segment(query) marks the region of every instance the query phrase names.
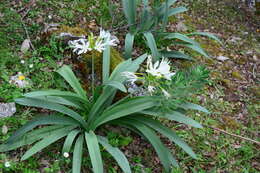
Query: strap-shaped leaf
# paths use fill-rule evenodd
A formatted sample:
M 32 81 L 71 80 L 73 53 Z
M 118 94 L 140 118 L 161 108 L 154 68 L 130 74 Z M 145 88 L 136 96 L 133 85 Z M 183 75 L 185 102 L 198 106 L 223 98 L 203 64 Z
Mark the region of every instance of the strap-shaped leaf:
M 64 128 L 66 129 L 60 129 L 55 131 L 50 135 L 46 137 L 40 141 L 38 142 L 32 147 L 23 155 L 21 159 L 22 161 L 27 159 L 36 153 L 40 151 L 51 144 L 67 135 L 73 128 L 76 128 L 72 126 L 68 127 Z
M 170 33 L 168 34 L 163 38 L 168 39 L 176 39 L 192 44 L 199 45 L 196 41 L 183 34 L 177 33 Z
M 147 41 L 148 46 L 150 49 L 152 53 L 152 57 L 153 57 L 155 61 L 159 60 L 161 57 L 159 52 L 157 48 L 156 42 L 152 33 L 151 32 L 147 32 L 145 33 L 144 34 L 144 35 Z
M 36 91 L 27 93 L 22 96 L 27 97 L 35 97 L 35 98 L 43 96 L 58 96 L 68 98 L 73 98 L 81 102 L 85 103 L 85 102 L 89 100 L 85 99 L 84 99 L 79 96 L 76 94 L 72 92 L 67 91 L 53 90 L 49 90 L 45 91 Z
M 67 136 L 63 145 L 62 153 L 69 152 L 70 152 L 71 147 L 77 135 L 79 134 L 80 130 L 74 130 L 70 132 Z
M 122 0 L 123 10 L 126 17 L 129 25 L 130 25 L 130 28 L 131 32 L 135 32 L 134 31 L 136 27 L 134 26 L 136 19 L 136 12 L 137 4 L 136 0 Z
M 126 93 L 127 91 L 127 90 L 123 84 L 117 81 L 107 81 L 107 82 L 103 84 L 105 85 L 112 86 L 113 87 L 120 90 L 121 91 Z
M 135 35 L 130 33 L 127 33 L 125 40 L 125 55 L 126 59 L 132 58 L 132 54 L 134 41 Z
M 184 43 L 174 42 L 175 45 L 179 45 L 184 46 L 190 48 L 195 51 L 208 58 L 209 58 L 209 55 L 202 49 L 204 48 L 200 48 L 202 47 L 198 45 L 200 44 L 196 44 Z
M 73 155 L 73 160 L 72 173 L 80 173 L 82 160 L 83 148 L 84 137 L 83 134 L 81 135 L 77 138 L 77 140 L 75 144 Z
M 222 45 L 223 44 L 221 40 L 216 36 L 212 33 L 204 32 L 192 32 L 194 33 L 186 34 L 187 36 L 191 36 L 196 35 L 203 36 L 207 37 L 216 41 Z
M 105 149 L 108 152 L 112 155 L 117 162 L 120 167 L 123 171 L 125 173 L 131 173 L 131 171 L 128 160 L 127 159 L 123 153 L 123 152 L 118 149 L 118 148 L 111 146 L 106 138 L 101 136 L 97 136 L 98 140 L 98 141 Z
M 91 126 L 91 128 L 96 128 L 100 125 L 115 119 L 117 119 L 131 114 L 136 113 L 143 110 L 148 109 L 156 105 L 157 105 L 156 99 L 154 97 L 146 96 L 144 97 L 140 97 L 132 98 L 127 101 L 124 102 L 124 104 L 120 104 L 116 106 L 114 106 L 110 109 L 108 108 Z
M 172 58 L 183 59 L 190 60 L 194 60 L 193 58 L 188 55 L 185 54 L 178 51 L 168 51 L 165 50 L 160 52 L 161 53 L 163 57 L 168 58 Z
M 73 119 L 69 117 L 59 116 L 61 115 L 55 115 L 56 114 L 52 115 L 46 116 L 41 116 L 37 117 L 34 119 L 30 121 L 17 130 L 7 141 L 7 143 L 9 143 L 13 142 L 23 136 L 23 135 L 31 130 L 36 127 L 40 125 L 48 125 L 52 124 L 61 125 L 80 125 L 78 122 Z
M 186 124 L 186 125 L 190 125 L 190 126 L 198 128 L 202 128 L 201 124 L 200 124 L 196 121 L 190 118 L 179 112 L 175 111 L 168 112 L 164 113 L 158 111 L 152 110 L 144 110 L 146 111 L 142 111 L 141 113 L 154 116 L 163 118 L 175 121 Z
M 25 145 L 29 145 L 43 138 L 52 134 L 55 130 L 63 128 L 67 128 L 66 127 L 58 125 L 52 125 L 54 126 L 50 126 L 42 128 L 35 130 L 32 131 L 27 133 L 28 134 L 23 135 L 23 137 L 15 140 L 9 143 L 5 143 L 1 145 L 0 146 L 0 152 L 4 152 L 13 150 Z
M 196 110 L 207 113 L 208 115 L 210 113 L 207 109 L 199 105 L 187 102 L 188 103 L 184 103 L 178 106 L 186 110 L 190 109 L 195 110 Z
M 85 132 L 85 139 L 87 144 L 89 155 L 91 159 L 91 161 L 93 168 L 93 172 L 96 173 L 103 173 L 103 164 L 100 151 L 99 144 L 96 136 L 93 131 L 88 132 L 90 133 Z
M 81 86 L 81 85 L 76 77 L 69 66 L 65 65 L 62 67 L 57 71 L 69 84 L 80 97 L 86 99 L 87 97 L 86 98 L 86 93 L 82 87 Z
M 45 100 L 49 102 L 57 103 L 62 105 L 69 106 L 73 107 L 78 109 L 85 110 L 85 107 L 79 102 L 75 101 L 72 99 L 68 99 L 63 97 L 55 96 L 41 96 L 37 97 L 38 99 Z
M 175 133 L 170 129 L 160 123 L 160 122 L 147 117 L 141 116 L 134 116 L 132 117 L 128 117 L 125 119 L 133 119 L 137 121 L 141 122 L 146 125 L 162 134 L 168 138 L 173 142 L 183 149 L 186 153 L 187 153 L 192 157 L 196 159 L 197 158 L 195 153 L 193 151 L 182 139 L 178 137 L 176 133 Z
M 98 99 L 92 107 L 92 108 L 88 116 L 88 125 L 92 124 L 93 119 L 94 121 L 94 116 L 96 116 L 100 114 L 106 107 L 107 104 L 108 106 L 110 105 L 106 103 L 111 103 L 114 98 L 116 91 L 116 89 L 110 86 L 105 86 L 102 93 L 99 97 Z M 147 54 L 143 54 L 145 55 L 142 55 L 136 59 L 132 61 L 133 60 L 129 59 L 121 63 L 115 68 L 110 77 L 109 80 L 114 81 L 123 82 L 127 79 L 126 78 L 122 76 L 122 72 L 127 71 L 132 72 L 136 72 L 139 67 L 147 57 Z
M 170 16 L 185 12 L 185 11 L 189 10 L 187 8 L 183 7 L 176 7 L 178 8 L 169 9 L 168 15 L 170 18 Z
M 103 83 L 104 83 L 109 79 L 110 67 L 110 60 L 111 50 L 109 45 L 107 45 L 103 53 L 103 57 L 102 68 L 102 75 Z
M 56 111 L 67 115 L 76 120 L 85 128 L 87 126 L 85 121 L 79 114 L 74 111 L 70 109 L 65 106 L 58 104 L 54 103 L 39 99 L 33 98 L 17 98 L 19 99 L 15 99 L 15 102 L 22 105 L 43 108 Z
M 159 156 L 160 160 L 162 163 L 166 171 L 169 172 L 171 168 L 172 160 L 170 160 L 169 153 L 168 153 L 169 151 L 164 145 L 161 141 L 160 139 L 155 133 L 152 129 L 137 121 L 131 120 L 119 120 L 134 127 L 141 132 L 152 145 L 156 151 L 157 155 Z

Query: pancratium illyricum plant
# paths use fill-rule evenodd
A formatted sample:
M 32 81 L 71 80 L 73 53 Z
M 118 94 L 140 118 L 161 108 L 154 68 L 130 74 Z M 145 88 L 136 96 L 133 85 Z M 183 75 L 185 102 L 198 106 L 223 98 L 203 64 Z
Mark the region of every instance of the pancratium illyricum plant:
M 91 51 L 95 50 L 99 52 L 103 52 L 105 49 L 107 45 L 112 46 L 117 46 L 118 40 L 116 37 L 111 35 L 110 32 L 109 32 L 102 29 L 101 28 L 99 36 L 94 36 L 93 32 L 92 34 L 91 32 L 90 35 L 86 36 L 88 38 L 81 38 L 77 40 L 75 40 L 69 41 L 69 45 L 72 49 L 73 47 L 73 52 L 75 52 L 79 55 Z

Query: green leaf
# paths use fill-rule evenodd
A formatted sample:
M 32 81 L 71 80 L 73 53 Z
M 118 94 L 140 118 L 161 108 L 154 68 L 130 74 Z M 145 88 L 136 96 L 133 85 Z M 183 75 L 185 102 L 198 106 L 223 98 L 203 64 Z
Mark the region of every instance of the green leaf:
M 4 152 L 16 149 L 20 147 L 25 145 L 29 145 L 43 138 L 52 134 L 55 130 L 63 128 L 64 129 L 68 128 L 63 126 L 57 125 L 53 126 L 51 126 L 45 127 L 38 129 L 32 131 L 24 135 L 22 136 L 24 137 L 15 140 L 9 143 L 5 143 L 1 145 L 0 146 L 0 152 Z
M 150 49 L 152 53 L 152 56 L 155 61 L 159 60 L 161 57 L 159 52 L 158 51 L 157 47 L 156 42 L 152 33 L 151 32 L 147 32 L 145 33 L 144 34 L 144 35 L 147 41 L 148 46 Z
M 123 10 L 126 17 L 129 25 L 130 25 L 130 29 L 132 33 L 133 32 L 135 28 L 134 23 L 135 25 L 136 17 L 136 11 L 137 5 L 136 0 L 122 0 Z
M 91 128 L 95 129 L 96 128 L 102 124 L 103 124 L 112 120 L 120 118 L 131 114 L 136 113 L 141 111 L 152 107 L 157 105 L 156 99 L 153 97 L 147 96 L 143 96 L 145 97 L 139 97 L 131 98 L 127 101 L 126 101 L 122 104 L 115 106 L 112 105 L 112 107 L 110 110 L 109 108 L 103 112 L 103 114 L 98 118 L 97 118 L 91 126 Z
M 146 111 L 142 111 L 141 113 L 154 116 L 163 118 L 175 121 L 186 124 L 187 125 L 189 125 L 196 128 L 202 128 L 201 124 L 200 124 L 194 120 L 186 116 L 179 112 L 175 111 L 168 112 L 164 113 L 158 111 L 152 110 L 144 110 Z
M 170 9 L 168 13 L 168 17 L 172 16 L 173 15 L 177 15 L 175 14 L 186 12 L 187 10 L 187 8 L 183 7 L 179 7 L 171 9 Z
M 70 132 L 67 136 L 63 145 L 62 153 L 69 152 L 70 152 L 70 150 L 74 140 L 79 133 L 81 131 L 77 130 L 74 130 Z
M 107 45 L 103 53 L 103 57 L 102 70 L 102 75 L 103 83 L 104 83 L 109 79 L 110 65 L 110 50 L 111 52 L 110 47 L 111 46 Z
M 103 165 L 100 150 L 98 141 L 96 136 L 93 131 L 88 132 L 90 133 L 85 132 L 85 138 L 87 145 L 89 154 L 93 168 L 93 172 L 96 173 L 103 173 Z
M 13 142 L 23 136 L 23 135 L 37 126 L 42 125 L 56 124 L 61 125 L 80 125 L 78 122 L 71 118 L 58 115 L 51 115 L 47 116 L 40 116 L 35 118 L 24 125 L 20 128 L 14 133 L 13 134 L 7 141 L 9 143 Z
M 68 134 L 73 128 L 76 128 L 72 126 L 71 126 L 61 130 L 60 129 L 55 131 L 50 135 L 46 137 L 40 141 L 38 142 L 32 147 L 23 155 L 21 159 L 22 161 L 27 159 L 36 153 L 40 151 L 44 148 L 48 146 L 58 140 L 62 138 Z
M 137 121 L 141 122 L 146 125 L 162 134 L 168 138 L 173 142 L 183 149 L 186 153 L 187 153 L 192 157 L 196 159 L 197 158 L 196 155 L 190 147 L 170 129 L 160 123 L 160 122 L 147 117 L 141 116 L 134 116 L 132 117 L 127 117 L 127 119 L 133 119 Z
M 194 60 L 193 58 L 188 55 L 185 54 L 178 51 L 165 51 L 167 50 L 159 52 L 161 53 L 163 57 L 168 58 L 172 58 L 183 59 L 190 60 Z
M 87 127 L 87 125 L 84 119 L 79 114 L 72 110 L 62 105 L 61 105 L 54 103 L 39 99 L 33 98 L 17 98 L 19 99 L 15 99 L 15 102 L 19 104 L 27 106 L 32 106 L 47 109 L 56 111 L 67 115 L 76 120 L 85 128 Z
M 121 169 L 122 169 L 124 173 L 131 173 L 131 171 L 128 160 L 127 159 L 123 153 L 117 148 L 110 145 L 107 139 L 101 136 L 97 136 L 99 143 L 112 155 L 119 165 Z
M 204 36 L 212 39 L 216 41 L 222 45 L 223 45 L 222 41 L 216 36 L 212 33 L 204 32 L 192 32 L 194 33 L 186 34 L 187 36 L 191 36 L 195 35 Z
M 82 88 L 79 82 L 69 66 L 65 65 L 62 67 L 57 71 L 69 84 L 81 98 L 87 99 L 85 90 Z
M 116 89 L 110 86 L 105 86 L 102 93 L 97 100 L 94 105 L 93 105 L 88 117 L 88 125 L 92 124 L 92 122 L 94 119 L 94 117 L 100 114 L 101 114 L 106 107 L 107 105 L 108 107 L 113 100 L 116 93 Z M 135 72 L 139 69 L 140 63 L 141 65 L 146 58 L 147 58 L 147 54 L 145 54 L 132 61 L 131 59 L 124 61 L 117 66 L 112 73 L 109 79 L 109 80 L 113 81 L 124 82 L 126 78 L 122 76 L 122 72 L 127 71 L 131 72 Z
M 108 81 L 103 85 L 108 85 L 120 90 L 121 91 L 126 93 L 127 91 L 127 90 L 123 84 L 119 82 L 115 81 Z
M 203 50 L 204 49 L 200 47 L 199 44 L 195 44 L 185 43 L 179 43 L 175 42 L 174 44 L 184 46 L 190 48 L 204 56 L 208 58 L 209 58 L 209 55 Z
M 152 145 L 156 151 L 157 155 L 159 156 L 160 160 L 162 163 L 167 172 L 169 172 L 171 168 L 172 160 L 169 159 L 169 151 L 164 145 L 161 141 L 160 139 L 155 133 L 152 129 L 137 121 L 131 120 L 119 120 L 123 123 L 130 125 L 134 127 L 141 132 Z
M 73 153 L 73 160 L 72 173 L 80 173 L 82 160 L 83 148 L 84 137 L 85 136 L 81 135 L 77 138 L 77 141 L 76 141 Z
M 68 99 L 63 97 L 55 96 L 39 96 L 36 98 L 43 100 L 48 101 L 46 102 L 51 102 L 61 104 L 61 105 L 70 106 L 81 110 L 85 110 L 85 107 L 79 102 L 75 101 L 72 99 Z
M 132 53 L 134 41 L 135 35 L 130 33 L 127 33 L 125 40 L 125 55 L 126 59 L 132 58 Z
M 199 45 L 196 41 L 183 34 L 177 33 L 170 33 L 168 34 L 163 38 L 168 39 L 176 39 L 192 44 Z
M 189 109 L 196 110 L 207 113 L 208 115 L 210 113 L 207 109 L 199 105 L 187 102 L 188 103 L 185 103 L 178 106 L 186 110 Z

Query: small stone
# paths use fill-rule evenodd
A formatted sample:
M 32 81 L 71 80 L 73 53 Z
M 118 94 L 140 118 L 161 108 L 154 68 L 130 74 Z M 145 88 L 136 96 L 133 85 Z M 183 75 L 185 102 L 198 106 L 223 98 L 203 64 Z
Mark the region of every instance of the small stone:
M 183 31 L 184 32 L 188 30 L 186 25 L 182 22 L 179 22 L 176 26 L 177 31 Z
M 7 134 L 8 131 L 8 127 L 5 125 L 3 125 L 2 128 L 2 133 L 3 135 Z
M 8 117 L 13 115 L 16 111 L 16 107 L 14 102 L 10 103 L 0 103 L 0 118 L 4 117 Z
M 216 59 L 223 62 L 229 59 L 229 58 L 221 55 L 216 58 Z
M 21 47 L 21 49 L 20 49 L 22 53 L 26 53 L 30 48 L 30 45 L 31 41 L 29 39 L 25 39 L 22 44 Z

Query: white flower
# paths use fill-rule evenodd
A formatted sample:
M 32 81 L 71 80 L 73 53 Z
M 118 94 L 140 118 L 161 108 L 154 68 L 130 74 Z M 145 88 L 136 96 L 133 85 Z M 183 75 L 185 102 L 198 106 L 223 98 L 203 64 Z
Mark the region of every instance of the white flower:
M 111 35 L 109 32 L 102 29 L 101 28 L 99 38 L 103 40 L 105 44 L 106 45 L 113 46 L 117 46 L 117 44 L 119 41 L 117 37 Z
M 156 88 L 154 86 L 150 86 L 149 84 L 148 88 L 148 92 L 153 93 L 154 92 Z
M 63 155 L 66 159 L 67 158 L 69 157 L 69 153 L 68 152 L 64 152 Z
M 118 40 L 116 39 L 110 39 L 108 40 L 107 40 L 106 44 L 110 46 L 117 46 Z
M 133 72 L 129 72 L 125 71 L 127 72 L 122 72 L 122 76 L 126 77 L 128 80 L 127 81 L 131 83 L 134 83 L 136 80 L 137 82 L 138 76 L 136 76 Z
M 6 168 L 7 166 L 7 168 L 11 166 L 10 162 L 6 161 L 4 165 Z
M 21 60 L 20 63 L 23 64 L 26 62 L 23 60 Z
M 111 34 L 110 33 L 106 31 L 101 28 L 99 37 L 102 39 L 110 38 L 111 36 Z
M 100 40 L 98 41 L 96 41 L 94 49 L 98 51 L 99 52 L 103 52 L 101 51 L 105 50 L 105 48 L 106 44 L 102 42 L 104 41 Z
M 171 73 L 170 71 L 170 67 L 169 63 L 170 63 L 168 60 L 163 58 L 160 63 L 159 61 L 158 61 L 153 64 L 152 61 L 151 56 L 149 56 L 147 62 L 147 68 L 146 72 L 149 73 L 154 76 L 161 77 L 162 77 L 168 80 L 171 80 L 171 77 L 176 73 Z
M 33 64 L 31 64 L 30 63 L 29 68 L 33 68 Z
M 164 95 L 166 98 L 170 98 L 171 96 L 166 90 L 162 89 L 162 91 Z
M 79 54 L 85 53 L 92 50 L 90 47 L 90 45 L 88 41 L 89 40 L 83 39 L 78 39 L 80 40 L 69 41 L 69 44 L 71 48 L 74 48 L 73 52 L 77 52 L 78 55 L 81 55 Z

